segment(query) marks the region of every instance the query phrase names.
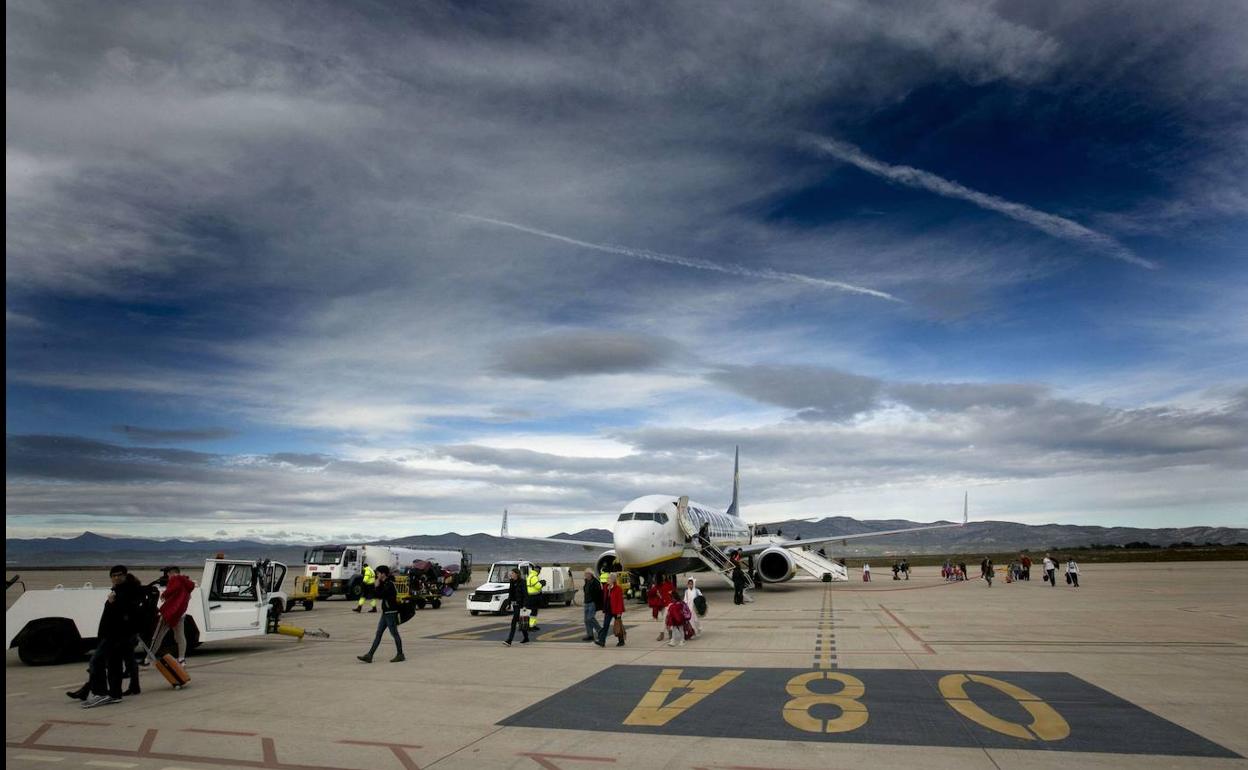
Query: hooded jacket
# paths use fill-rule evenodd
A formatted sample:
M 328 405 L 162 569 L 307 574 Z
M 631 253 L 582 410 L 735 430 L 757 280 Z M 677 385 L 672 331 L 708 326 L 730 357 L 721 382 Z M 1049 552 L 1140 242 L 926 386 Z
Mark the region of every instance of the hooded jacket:
M 161 617 L 167 626 L 172 627 L 184 616 L 189 606 L 190 597 L 196 585 L 190 578 L 180 574 L 170 576 L 162 597 L 163 601 L 159 610 Z

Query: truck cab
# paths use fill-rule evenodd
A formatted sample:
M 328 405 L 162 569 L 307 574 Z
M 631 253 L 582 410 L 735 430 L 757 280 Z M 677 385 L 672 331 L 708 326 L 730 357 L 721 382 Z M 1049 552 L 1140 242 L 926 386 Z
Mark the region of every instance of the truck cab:
M 494 561 L 485 582 L 472 591 L 466 601 L 467 610 L 474 616 L 483 612 L 492 613 L 506 613 L 512 609 L 508 598 L 509 586 L 508 573 L 513 569 L 519 569 L 523 581 L 534 566 L 530 561 Z M 539 567 L 539 579 L 546 581 L 542 591 L 543 607 L 559 603 L 570 606 L 576 593 L 570 569 L 556 564 L 549 567 Z

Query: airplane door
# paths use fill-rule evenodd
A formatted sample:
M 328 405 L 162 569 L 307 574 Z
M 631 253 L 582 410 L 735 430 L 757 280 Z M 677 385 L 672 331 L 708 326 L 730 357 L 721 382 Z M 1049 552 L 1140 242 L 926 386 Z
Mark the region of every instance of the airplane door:
M 217 563 L 208 595 L 207 631 L 230 631 L 260 629 L 267 607 L 258 594 L 258 576 L 252 563 Z

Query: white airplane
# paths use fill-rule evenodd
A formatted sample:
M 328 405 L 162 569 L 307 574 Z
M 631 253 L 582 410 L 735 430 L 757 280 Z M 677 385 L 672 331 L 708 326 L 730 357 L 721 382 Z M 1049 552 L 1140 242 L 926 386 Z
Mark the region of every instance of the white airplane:
M 824 543 L 960 526 L 967 524 L 967 497 L 961 523 L 943 523 L 893 530 L 805 539 L 789 539 L 774 535 L 754 534 L 764 525 L 750 526 L 739 516 L 739 447 L 735 458 L 732 502 L 724 513 L 682 497 L 659 494 L 642 496 L 628 503 L 618 517 L 612 544 L 568 539 L 511 536 L 507 529 L 507 514 L 504 510 L 501 537 L 562 543 L 605 549 L 596 562 L 598 572 L 616 562 L 626 571 L 641 575 L 674 574 L 703 570 L 717 572 L 727 579 L 734 565 L 731 556 L 734 551 L 750 563 L 764 583 L 778 583 L 791 580 L 800 568 L 818 578 L 848 580 L 844 567 L 809 549 Z

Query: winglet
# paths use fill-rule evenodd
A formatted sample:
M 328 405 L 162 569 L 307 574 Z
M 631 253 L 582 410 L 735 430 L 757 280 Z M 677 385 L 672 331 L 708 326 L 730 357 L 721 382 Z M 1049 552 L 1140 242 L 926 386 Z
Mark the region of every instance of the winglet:
M 962 524 L 965 525 L 968 523 L 969 515 L 969 492 L 964 492 L 964 515 Z
M 737 445 L 734 458 L 734 470 L 732 499 L 726 513 L 731 516 L 739 516 L 739 447 Z
M 500 533 L 500 538 L 509 538 L 508 525 L 508 514 L 507 509 L 504 509 Z

